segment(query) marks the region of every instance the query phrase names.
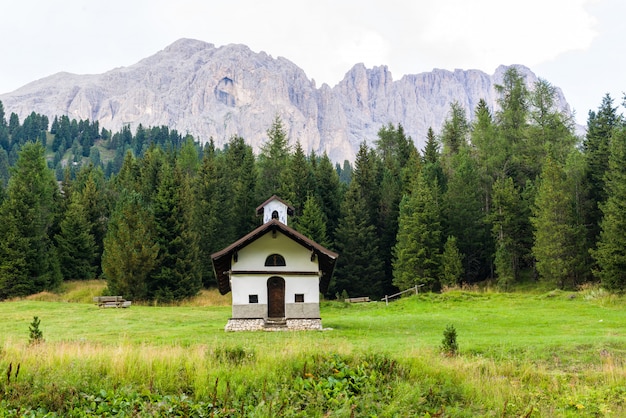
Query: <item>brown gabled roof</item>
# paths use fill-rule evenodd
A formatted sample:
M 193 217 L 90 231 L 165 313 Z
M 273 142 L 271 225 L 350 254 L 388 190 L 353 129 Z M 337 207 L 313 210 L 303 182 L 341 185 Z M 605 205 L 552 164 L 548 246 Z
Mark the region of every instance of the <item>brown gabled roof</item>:
M 271 201 L 273 200 L 277 200 L 287 206 L 287 214 L 291 216 L 293 216 L 295 210 L 293 206 L 292 206 L 288 203 L 280 198 L 276 195 L 273 195 L 268 199 L 256 208 L 256 214 L 260 216 L 263 212 L 264 207 Z
M 218 283 L 219 290 L 221 294 L 226 294 L 231 290 L 229 276 L 228 274 L 231 269 L 231 262 L 233 254 L 249 244 L 267 233 L 274 231 L 279 231 L 301 245 L 314 252 L 318 257 L 321 273 L 319 289 L 321 293 L 326 293 L 334 270 L 336 260 L 338 255 L 277 220 L 273 219 L 257 228 L 224 249 L 211 255 L 214 270 Z

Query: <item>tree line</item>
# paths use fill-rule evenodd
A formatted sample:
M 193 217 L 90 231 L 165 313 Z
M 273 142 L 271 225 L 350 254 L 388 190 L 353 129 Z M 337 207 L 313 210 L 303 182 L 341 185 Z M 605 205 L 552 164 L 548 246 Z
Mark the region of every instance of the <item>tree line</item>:
M 420 285 L 435 292 L 443 287 L 492 280 L 505 290 L 522 281 L 541 281 L 560 288 L 572 288 L 593 280 L 612 291 L 623 291 L 626 286 L 626 179 L 626 124 L 607 94 L 596 111 L 589 112 L 586 136 L 577 138 L 571 118 L 555 107 L 555 88 L 541 79 L 530 88 L 515 68 L 510 68 L 497 88 L 499 109 L 490 110 L 483 99 L 477 104 L 471 123 L 461 104 L 453 102 L 441 132 L 428 131 L 424 149 L 418 150 L 401 125 L 382 126 L 373 142 L 361 144 L 354 163 L 333 164 L 327 155 L 306 154 L 298 141 L 290 143 L 280 117 L 275 119 L 257 156 L 243 138 L 234 136 L 218 150 L 212 140 L 203 145 L 166 127 L 136 129 L 134 135 L 128 126 L 113 134 L 88 121 L 70 121 L 67 117 L 55 118 L 49 132 L 47 117 L 33 113 L 21 124 L 13 113 L 7 122 L 0 104 L 0 299 L 53 289 L 63 281 L 105 277 L 110 292 L 141 300 L 171 301 L 187 298 L 216 283 L 209 256 L 259 226 L 254 208 L 275 193 L 296 208 L 290 226 L 340 254 L 328 297 L 378 296 Z

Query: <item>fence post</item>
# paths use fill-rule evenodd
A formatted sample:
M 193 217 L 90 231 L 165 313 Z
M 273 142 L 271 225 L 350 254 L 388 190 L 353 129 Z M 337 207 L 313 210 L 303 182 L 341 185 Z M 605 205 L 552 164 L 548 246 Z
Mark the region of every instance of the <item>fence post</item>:
M 388 297 L 386 294 L 385 297 L 386 306 L 388 306 Z

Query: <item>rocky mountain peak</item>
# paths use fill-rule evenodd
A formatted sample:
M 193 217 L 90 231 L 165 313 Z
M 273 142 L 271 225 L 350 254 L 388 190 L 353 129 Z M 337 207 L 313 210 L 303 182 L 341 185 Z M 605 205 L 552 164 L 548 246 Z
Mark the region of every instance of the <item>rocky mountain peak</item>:
M 277 114 L 283 120 L 291 142 L 300 141 L 304 149 L 319 154 L 326 152 L 334 161 L 353 160 L 361 142 L 374 142 L 379 128 L 389 123 L 403 125 L 405 131 L 421 150 L 429 127 L 438 132 L 448 114 L 452 102 L 457 101 L 466 109 L 469 120 L 477 103 L 482 97 L 494 110 L 496 106 L 495 84 L 499 84 L 508 66 L 499 66 L 492 76 L 477 70 L 450 70 L 436 69 L 430 72 L 404 76 L 395 82 L 387 66 L 379 66 L 369 69 L 362 64 L 355 64 L 334 88 L 324 84 L 318 89 L 304 71 L 286 58 L 273 58 L 264 52 L 256 53 L 244 45 L 231 44 L 220 47 L 195 39 L 180 39 L 155 54 L 127 67 L 116 68 L 99 75 L 80 75 L 61 73 L 31 83 L 13 92 L 0 95 L 7 114 L 15 111 L 22 120 L 33 111 L 50 116 L 65 114 L 72 118 L 98 120 L 102 127 L 115 131 L 128 124 L 133 131 L 141 123 L 144 127 L 167 125 L 183 134 L 189 133 L 203 143 L 213 138 L 219 147 L 235 135 L 241 136 L 257 150 L 266 139 L 266 132 Z M 518 66 L 530 85 L 538 79 L 527 67 Z M 557 102 L 562 109 L 570 111 L 559 89 Z

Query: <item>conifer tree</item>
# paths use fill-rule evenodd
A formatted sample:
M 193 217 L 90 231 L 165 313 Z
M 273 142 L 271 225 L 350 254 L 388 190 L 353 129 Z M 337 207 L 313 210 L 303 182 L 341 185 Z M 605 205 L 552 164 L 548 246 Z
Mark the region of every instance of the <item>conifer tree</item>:
M 576 225 L 573 211 L 574 207 L 573 200 L 566 173 L 559 163 L 549 157 L 545 162 L 539 185 L 531 219 L 534 229 L 534 237 L 533 254 L 536 260 L 536 267 L 541 279 L 554 284 L 560 288 L 574 285 L 579 255 L 577 243 L 584 238 L 583 230 Z
M 259 178 L 257 196 L 257 200 L 261 202 L 278 193 L 283 179 L 283 172 L 288 165 L 290 149 L 286 132 L 281 119 L 277 114 L 270 129 L 267 130 L 268 141 L 262 145 L 258 158 Z
M 605 185 L 605 175 L 609 167 L 610 143 L 614 130 L 623 124 L 622 117 L 617 112 L 617 107 L 613 107 L 613 100 L 610 95 L 606 93 L 597 112 L 590 111 L 588 116 L 587 131 L 583 144 L 584 153 L 587 167 L 587 179 L 589 194 L 589 206 L 586 212 L 586 222 L 589 227 L 588 232 L 588 237 L 593 249 L 600 234 L 600 224 L 602 217 L 601 205 L 606 201 L 607 197 Z
M 152 271 L 146 279 L 147 283 L 148 298 L 166 302 L 183 299 L 197 294 L 202 284 L 197 261 L 198 255 L 197 251 L 198 245 L 197 236 L 191 227 L 191 195 L 188 181 L 181 171 L 170 164 L 166 163 L 161 166 L 156 193 L 153 200 L 154 228 L 154 237 L 158 247 L 158 254 Z
M 593 272 L 601 281 L 603 287 L 609 290 L 622 292 L 626 290 L 626 212 L 624 208 L 626 204 L 626 127 L 614 131 L 611 139 L 607 173 L 605 179 L 605 192 L 608 199 L 600 206 L 603 216 L 601 223 L 601 231 L 596 250 L 592 252 L 597 264 L 597 269 Z
M 294 207 L 295 215 L 293 219 L 294 225 L 298 222 L 298 218 L 302 213 L 308 194 L 314 191 L 314 180 L 312 168 L 305 154 L 299 141 L 297 141 L 294 151 L 289 157 L 286 169 L 281 172 L 281 183 L 279 189 L 274 192 Z
M 9 296 L 34 293 L 47 289 L 53 289 L 62 281 L 54 240 L 54 233 L 57 228 L 58 216 L 57 209 L 60 203 L 60 195 L 54 176 L 47 166 L 44 147 L 39 143 L 27 142 L 20 151 L 18 160 L 12 170 L 12 174 L 7 190 L 7 196 L 0 208 L 0 245 L 3 249 L 0 255 L 0 282 L 4 288 L 0 290 L 0 295 Z
M 197 176 L 193 179 L 194 207 L 193 225 L 198 237 L 198 248 L 199 254 L 207 255 L 199 257 L 199 266 L 202 283 L 206 287 L 213 286 L 217 284 L 214 274 L 212 263 L 209 255 L 227 246 L 229 242 L 224 241 L 223 234 L 224 229 L 223 220 L 223 214 L 220 208 L 220 202 L 224 202 L 226 198 L 222 192 L 224 191 L 220 184 L 221 179 L 218 175 L 215 150 L 212 144 L 206 149 Z
M 447 188 L 443 198 L 444 227 L 447 235 L 455 237 L 455 244 L 463 256 L 463 269 L 466 282 L 474 282 L 483 279 L 489 275 L 489 261 L 492 251 L 490 235 L 485 216 L 480 174 L 476 162 L 467 145 L 460 147 L 457 153 L 448 157 L 448 174 Z
M 307 237 L 323 246 L 328 248 L 330 245 L 327 234 L 326 228 L 326 224 L 324 220 L 324 215 L 316 200 L 313 195 L 309 194 L 305 203 L 302 214 L 299 218 L 295 227 L 297 231 L 301 233 Z
M 459 284 L 459 280 L 463 277 L 463 256 L 460 252 L 456 244 L 456 238 L 453 236 L 449 236 L 445 242 L 441 259 L 441 269 L 440 276 L 441 284 L 445 286 L 454 286 Z
M 443 144 L 443 151 L 444 155 L 453 155 L 459 152 L 462 147 L 466 146 L 470 130 L 470 126 L 464 108 L 457 102 L 453 102 L 450 107 L 450 110 L 448 116 L 444 122 L 441 134 L 441 141 Z
M 63 219 L 60 224 L 60 233 L 56 235 L 56 239 L 61 272 L 65 280 L 75 280 L 92 279 L 95 277 L 96 269 L 94 263 L 96 256 L 96 248 L 94 236 L 91 233 L 91 226 L 87 218 L 86 211 L 79 199 L 80 195 L 74 194 Z
M 380 251 L 377 245 L 376 229 L 369 219 L 369 212 L 366 206 L 366 201 L 361 192 L 359 183 L 352 181 L 341 207 L 342 215 L 335 236 L 335 245 L 340 256 L 337 262 L 332 289 L 338 294 L 345 292 L 350 296 L 356 297 L 361 296 L 380 296 L 382 291 L 383 265 L 380 255 Z
M 138 193 L 124 188 L 119 196 L 116 206 L 111 216 L 104 242 L 104 252 L 102 258 L 102 268 L 110 292 L 130 299 L 147 300 L 149 296 L 147 278 L 156 265 L 159 247 L 154 233 L 154 215 Z
M 408 289 L 416 285 L 424 285 L 431 290 L 436 289 L 440 286 L 439 278 L 441 250 L 441 211 L 438 185 L 436 180 L 429 182 L 427 173 L 423 172 L 418 175 L 413 192 L 403 197 L 400 207 L 399 224 L 399 230 L 396 244 L 394 248 L 393 284 L 401 290 Z
M 525 213 L 524 206 L 520 192 L 515 186 L 511 176 L 495 181 L 493 188 L 493 209 L 489 216 L 489 220 L 492 226 L 492 231 L 495 247 L 495 257 L 494 262 L 499 285 L 505 289 L 517 279 L 521 267 L 523 252 L 522 246 L 523 236 L 523 222 L 529 218 Z
M 315 171 L 315 185 L 316 195 L 321 209 L 323 213 L 329 242 L 333 242 L 335 233 L 340 216 L 340 208 L 342 200 L 342 186 L 340 183 L 339 175 L 334 168 L 330 159 L 325 152 L 317 164 Z
M 224 188 L 223 195 L 227 197 L 223 202 L 222 207 L 223 233 L 226 244 L 231 243 L 248 233 L 259 224 L 255 214 L 256 207 L 271 195 L 267 196 L 262 200 L 256 197 L 257 173 L 252 147 L 246 144 L 242 137 L 233 137 L 229 142 L 228 146 L 218 164 L 223 175 L 220 186 Z

